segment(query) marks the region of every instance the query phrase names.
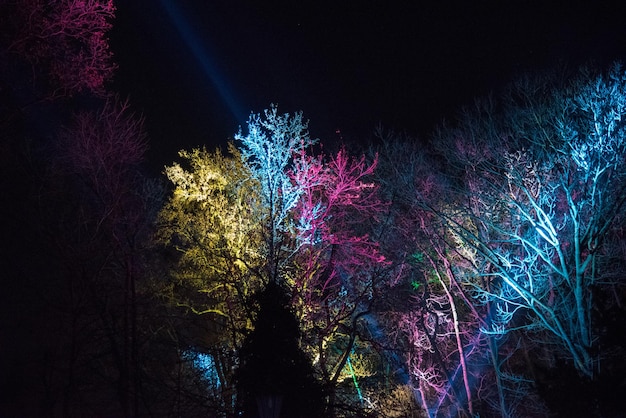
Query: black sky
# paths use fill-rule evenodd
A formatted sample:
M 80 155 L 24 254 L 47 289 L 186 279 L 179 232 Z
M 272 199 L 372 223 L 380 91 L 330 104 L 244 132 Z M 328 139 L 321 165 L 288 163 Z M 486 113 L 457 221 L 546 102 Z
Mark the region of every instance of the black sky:
M 543 70 L 563 62 L 575 67 L 590 60 L 602 66 L 626 57 L 626 18 L 617 2 L 483 1 L 330 1 L 164 0 L 130 0 L 118 3 L 118 15 L 112 40 L 119 67 L 115 88 L 145 113 L 152 141 L 150 158 L 160 166 L 176 159 L 176 150 L 204 144 L 210 148 L 227 143 L 251 111 L 258 112 L 276 102 L 285 113 L 301 110 L 310 121 L 310 133 L 324 142 L 335 140 L 337 128 L 350 140 L 368 139 L 377 124 L 423 138 L 444 118 L 450 118 L 461 105 L 495 90 L 524 72 Z

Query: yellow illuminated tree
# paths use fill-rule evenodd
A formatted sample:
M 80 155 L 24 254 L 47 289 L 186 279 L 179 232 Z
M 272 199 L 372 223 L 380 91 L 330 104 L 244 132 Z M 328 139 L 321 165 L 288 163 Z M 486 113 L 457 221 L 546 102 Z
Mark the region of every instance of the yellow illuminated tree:
M 210 335 L 201 336 L 204 342 L 192 341 L 188 345 L 210 352 L 219 375 L 221 392 L 225 405 L 232 405 L 232 369 L 234 365 L 233 353 L 239 346 L 246 332 L 251 329 L 253 316 L 249 302 L 253 293 L 260 289 L 264 283 L 262 273 L 264 260 L 261 254 L 263 235 L 259 202 L 258 184 L 243 164 L 238 151 L 231 144 L 228 156 L 219 151 L 211 153 L 203 149 L 180 152 L 180 156 L 186 160 L 187 168 L 177 163 L 166 168 L 166 175 L 175 187 L 172 194 L 159 216 L 159 241 L 175 251 L 175 267 L 172 271 L 172 281 L 166 293 L 173 305 L 201 316 Z

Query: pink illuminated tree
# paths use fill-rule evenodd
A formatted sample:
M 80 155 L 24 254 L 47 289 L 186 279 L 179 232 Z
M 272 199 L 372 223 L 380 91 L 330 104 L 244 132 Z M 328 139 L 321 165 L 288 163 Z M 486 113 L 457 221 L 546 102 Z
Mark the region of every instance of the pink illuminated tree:
M 301 153 L 297 155 L 291 175 L 294 183 L 303 193 L 295 211 L 296 245 L 299 250 L 296 260 L 297 268 L 291 279 L 295 304 L 302 323 L 310 352 L 325 380 L 336 386 L 353 350 L 361 328 L 358 322 L 371 313 L 371 309 L 386 279 L 387 262 L 378 249 L 378 245 L 371 237 L 371 223 L 376 223 L 386 208 L 378 197 L 376 185 L 371 181 L 376 165 L 376 159 L 369 164 L 363 156 L 359 158 L 350 157 L 345 149 L 341 149 L 337 154 L 328 158 L 321 156 L 314 157 Z
M 106 83 L 110 81 L 116 68 L 109 45 L 107 36 L 115 16 L 115 7 L 112 0 L 59 0 L 51 2 L 40 0 L 20 0 L 11 4 L 10 11 L 12 16 L 13 38 L 8 50 L 18 54 L 32 64 L 34 73 L 50 77 L 53 96 L 74 94 L 86 92 L 104 96 Z

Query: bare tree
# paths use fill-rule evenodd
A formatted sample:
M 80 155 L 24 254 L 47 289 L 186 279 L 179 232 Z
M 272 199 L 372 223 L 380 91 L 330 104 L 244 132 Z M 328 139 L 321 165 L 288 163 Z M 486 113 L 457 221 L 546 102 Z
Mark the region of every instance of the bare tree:
M 542 335 L 562 349 L 561 353 L 572 359 L 575 368 L 584 376 L 593 378 L 598 360 L 593 325 L 594 289 L 601 286 L 603 277 L 610 272 L 603 270 L 603 261 L 611 251 L 602 244 L 613 234 L 614 220 L 622 214 L 626 197 L 624 159 L 626 149 L 625 134 L 622 118 L 626 109 L 626 78 L 618 66 L 604 75 L 585 73 L 568 88 L 550 90 L 550 86 L 526 84 L 512 94 L 515 99 L 508 107 L 509 115 L 505 118 L 484 106 L 474 113 L 468 113 L 459 129 L 445 131 L 440 139 L 451 164 L 461 169 L 456 173 L 464 177 L 466 196 L 461 205 L 440 214 L 459 241 L 458 245 L 474 253 L 471 258 L 479 277 L 466 283 L 474 288 L 476 300 L 494 305 L 495 320 L 485 333 L 497 335 L 523 329 Z
M 93 370 L 87 371 L 90 366 L 102 374 L 101 380 L 110 383 L 109 391 L 118 394 L 121 411 L 125 416 L 135 416 L 139 413 L 140 385 L 138 306 L 138 281 L 142 274 L 141 252 L 149 233 L 150 212 L 154 213 L 146 182 L 138 170 L 147 146 L 142 118 L 131 111 L 127 102 L 109 98 L 98 111 L 79 112 L 59 135 L 56 171 L 73 193 L 64 201 L 66 209 L 50 216 L 58 217 L 58 229 L 55 248 L 63 262 L 69 303 L 67 308 L 70 312 L 68 378 L 64 400 L 64 413 L 71 415 L 82 407 L 77 395 L 91 385 L 103 389 L 102 382 L 90 381 Z M 46 198 L 64 191 L 60 184 L 54 184 L 45 194 Z M 101 365 L 89 358 L 101 354 Z
M 481 331 L 491 326 L 493 305 L 477 303 L 470 288 L 465 284 L 477 278 L 476 268 L 472 261 L 475 257 L 475 251 L 462 244 L 455 233 L 449 228 L 446 216 L 454 216 L 455 208 L 464 203 L 456 191 L 459 186 L 455 178 L 443 175 L 442 168 L 437 165 L 438 158 L 426 147 L 417 148 L 415 142 L 388 135 L 379 150 L 381 157 L 381 172 L 377 178 L 391 201 L 391 232 L 381 243 L 383 250 L 397 267 L 396 288 L 408 288 L 404 301 L 390 306 L 386 318 L 389 333 L 403 350 L 406 361 L 407 371 L 418 402 L 429 416 L 486 413 L 490 408 L 502 416 L 514 416 L 530 412 L 527 410 L 515 411 L 520 401 L 529 399 L 532 393 L 529 383 L 511 369 L 509 355 L 503 355 L 507 339 L 503 336 L 487 334 Z M 467 221 L 461 217 L 455 219 L 467 226 Z M 482 382 L 487 382 L 488 391 L 482 390 Z

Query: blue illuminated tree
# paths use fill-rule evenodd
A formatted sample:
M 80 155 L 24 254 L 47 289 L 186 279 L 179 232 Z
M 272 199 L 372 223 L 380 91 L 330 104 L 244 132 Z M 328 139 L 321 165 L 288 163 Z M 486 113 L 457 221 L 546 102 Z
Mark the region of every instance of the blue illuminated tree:
M 609 273 L 607 260 L 611 258 L 611 249 L 603 245 L 615 231 L 616 222 L 622 219 L 626 194 L 626 133 L 622 119 L 626 112 L 626 78 L 620 67 L 616 66 L 603 76 L 584 72 L 569 86 L 556 86 L 545 83 L 520 83 L 513 88 L 503 114 L 484 104 L 475 111 L 467 113 L 458 128 L 443 131 L 439 139 L 451 166 L 455 167 L 464 184 L 459 190 L 458 206 L 438 212 L 462 246 L 470 251 L 477 278 L 465 283 L 473 288 L 475 300 L 493 306 L 494 322 L 482 331 L 487 334 L 503 335 L 514 330 L 525 330 L 560 348 L 560 355 L 569 359 L 582 375 L 593 378 L 599 358 L 592 317 L 596 289 L 609 285 L 604 279 Z
M 242 159 L 261 188 L 265 242 L 264 252 L 267 258 L 267 273 L 269 280 L 288 284 L 291 288 L 292 302 L 304 333 L 303 342 L 321 377 L 333 388 L 346 378 L 345 368 L 349 365 L 352 351 L 358 343 L 357 336 L 361 321 L 368 312 L 377 291 L 384 285 L 386 263 L 368 229 L 385 207 L 377 197 L 377 186 L 368 180 L 376 167 L 376 161 L 368 162 L 365 157 L 353 158 L 344 148 L 334 155 L 312 155 L 312 146 L 315 142 L 308 135 L 301 113 L 278 115 L 277 107 L 273 106 L 262 115 L 252 115 L 248 123 L 248 135 L 239 134 L 235 137 L 241 144 Z M 334 391 L 330 391 L 330 405 L 334 403 Z
M 247 124 L 248 132 L 245 136 L 241 131 L 234 138 L 239 142 L 242 160 L 252 176 L 260 186 L 260 194 L 264 213 L 261 221 L 265 228 L 265 249 L 267 260 L 266 274 L 269 281 L 277 281 L 285 266 L 284 262 L 290 259 L 289 254 L 294 249 L 288 249 L 288 232 L 293 229 L 293 211 L 304 191 L 292 183 L 289 173 L 293 170 L 294 157 L 309 149 L 316 141 L 311 139 L 307 130 L 308 123 L 304 120 L 301 112 L 292 115 L 287 114 L 279 115 L 277 106 L 273 105 L 265 111 L 263 117 L 259 114 L 252 114 Z

